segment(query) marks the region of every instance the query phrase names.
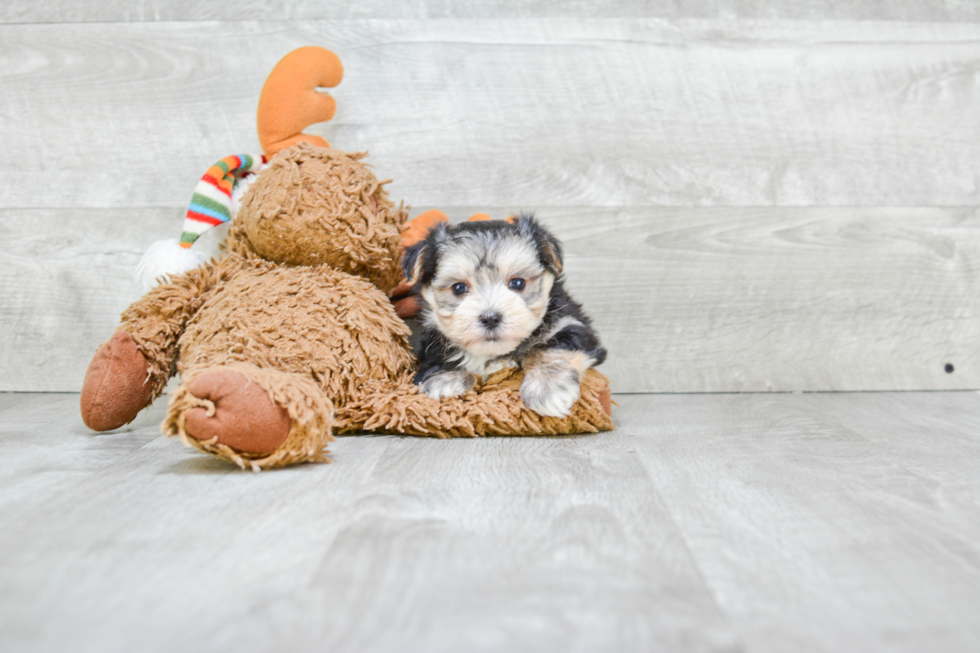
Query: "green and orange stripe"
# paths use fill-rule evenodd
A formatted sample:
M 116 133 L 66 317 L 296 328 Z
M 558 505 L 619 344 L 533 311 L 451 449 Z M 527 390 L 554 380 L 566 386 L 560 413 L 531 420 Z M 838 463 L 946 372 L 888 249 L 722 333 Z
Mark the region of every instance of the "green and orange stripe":
M 268 159 L 263 155 L 250 155 L 244 154 L 225 157 L 209 168 L 197 185 L 187 212 L 180 241 L 181 247 L 190 248 L 202 233 L 213 227 L 227 222 L 231 219 L 232 193 L 237 178 L 249 173 L 257 171 Z

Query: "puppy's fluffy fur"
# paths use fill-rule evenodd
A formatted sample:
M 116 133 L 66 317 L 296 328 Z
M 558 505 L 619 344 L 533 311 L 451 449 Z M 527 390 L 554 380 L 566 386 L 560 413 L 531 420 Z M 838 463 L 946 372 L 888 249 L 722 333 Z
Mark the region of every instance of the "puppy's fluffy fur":
M 517 365 L 525 371 L 520 394 L 526 406 L 539 414 L 559 417 L 567 415 L 578 397 L 581 377 L 588 368 L 603 362 L 607 356 L 580 305 L 570 298 L 562 286 L 562 250 L 559 242 L 530 215 L 523 215 L 512 223 L 501 221 L 476 221 L 450 226 L 444 223 L 432 228 L 426 239 L 407 249 L 402 260 L 405 274 L 423 299 L 422 324 L 417 351 L 419 367 L 414 381 L 424 393 L 437 399 L 462 394 L 474 386 L 476 374 L 485 375 L 502 368 Z

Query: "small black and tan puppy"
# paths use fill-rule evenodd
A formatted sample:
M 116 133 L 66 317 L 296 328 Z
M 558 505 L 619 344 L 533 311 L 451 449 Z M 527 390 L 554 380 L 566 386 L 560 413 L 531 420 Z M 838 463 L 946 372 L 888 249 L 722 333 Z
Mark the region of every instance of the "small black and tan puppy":
M 560 243 L 530 215 L 523 215 L 513 221 L 477 221 L 452 225 L 441 223 L 430 230 L 426 238 L 406 250 L 403 259 L 404 274 L 423 299 L 420 338 L 416 353 L 420 364 L 414 380 L 424 393 L 436 399 L 460 395 L 474 386 L 476 374 L 485 375 L 502 368 L 517 365 L 525 371 L 520 393 L 526 406 L 539 414 L 557 417 L 566 416 L 579 396 L 581 377 L 588 368 L 603 362 L 607 356 L 580 305 L 570 298 L 562 286 L 562 253 Z

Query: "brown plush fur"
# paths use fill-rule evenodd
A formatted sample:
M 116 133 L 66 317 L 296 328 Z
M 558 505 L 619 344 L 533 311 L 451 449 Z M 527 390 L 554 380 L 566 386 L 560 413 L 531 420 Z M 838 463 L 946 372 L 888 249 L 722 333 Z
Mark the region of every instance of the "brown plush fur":
M 255 471 L 302 462 L 330 462 L 325 450 L 328 443 L 334 439 L 331 432 L 334 407 L 321 388 L 307 375 L 289 373 L 274 369 L 264 369 L 250 364 L 232 363 L 224 368 L 234 371 L 265 389 L 273 401 L 286 409 L 293 424 L 284 442 L 271 454 L 254 455 L 236 451 L 218 442 L 197 439 L 185 430 L 185 418 L 189 410 L 201 406 L 213 413 L 215 406 L 211 401 L 195 397 L 187 389 L 199 375 L 206 372 L 208 368 L 192 370 L 182 377 L 182 382 L 172 394 L 167 415 L 162 425 L 163 432 L 171 436 L 178 436 L 184 444 L 231 461 L 243 468 L 250 468 Z
M 366 384 L 362 396 L 338 409 L 335 427 L 338 433 L 357 431 L 378 431 L 440 437 L 472 437 L 496 435 L 551 435 L 600 432 L 613 429 L 612 420 L 605 410 L 609 391 L 608 378 L 592 368 L 584 375 L 581 387 L 581 397 L 573 406 L 571 415 L 564 418 L 542 416 L 524 407 L 519 390 L 524 373 L 513 367 L 492 373 L 472 390 L 459 397 L 435 400 L 419 392 L 409 373 L 387 382 L 372 381 Z
M 367 278 L 388 294 L 402 280 L 398 256 L 401 228 L 408 216 L 403 206 L 395 207 L 382 189 L 387 182 L 379 182 L 367 165 L 361 162 L 367 153 L 348 154 L 336 149 L 314 148 L 304 142 L 279 154 L 261 174 L 244 198 L 227 239 L 230 251 L 291 265 L 329 265 L 339 270 Z
M 342 405 L 351 400 L 364 381 L 391 378 L 412 369 L 413 361 L 408 348 L 409 329 L 395 314 L 387 297 L 367 280 L 334 269 L 326 265 L 285 267 L 266 261 L 242 261 L 238 255 L 232 254 L 219 264 L 241 265 L 240 270 L 208 297 L 194 317 L 189 321 L 179 342 L 180 356 L 178 371 L 184 376 L 191 370 L 243 362 L 311 377 L 335 404 Z
M 524 407 L 519 396 L 521 372 L 507 369 L 488 377 L 480 387 L 460 397 L 438 401 L 420 394 L 410 380 L 416 364 L 409 348 L 407 326 L 396 314 L 386 294 L 399 283 L 399 230 L 405 221 L 405 210 L 395 208 L 360 156 L 302 144 L 282 153 L 249 189 L 229 238 L 231 255 L 179 276 L 151 291 L 123 312 L 121 329 L 129 333 L 147 360 L 153 398 L 159 395 L 171 375 L 180 372 L 182 380 L 172 397 L 162 430 L 189 445 L 255 470 L 300 462 L 325 460 L 325 447 L 335 432 L 379 431 L 444 437 L 516 434 L 561 434 L 610 430 L 613 424 L 604 408 L 608 401 L 608 379 L 591 369 L 583 380 L 581 397 L 568 418 L 542 417 Z M 187 411 L 202 407 L 213 413 L 215 404 L 190 393 L 187 387 L 202 373 L 220 369 L 230 370 L 265 389 L 272 401 L 286 409 L 292 425 L 284 443 L 271 453 L 248 455 L 215 441 L 199 441 L 184 428 Z

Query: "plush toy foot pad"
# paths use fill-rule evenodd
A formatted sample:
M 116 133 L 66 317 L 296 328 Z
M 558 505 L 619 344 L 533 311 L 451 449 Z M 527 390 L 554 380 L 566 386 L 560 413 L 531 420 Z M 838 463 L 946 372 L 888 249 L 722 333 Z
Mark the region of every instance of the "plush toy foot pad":
M 118 428 L 132 421 L 143 407 L 148 405 L 152 398 L 153 384 L 147 382 L 148 374 L 148 363 L 130 334 L 124 331 L 116 331 L 109 341 L 100 346 L 87 369 L 80 398 L 81 415 L 85 425 L 96 431 L 105 431 Z
M 161 426 L 163 433 L 179 437 L 184 444 L 232 462 L 244 469 L 256 471 L 305 462 L 330 462 L 325 447 L 333 440 L 332 429 L 334 411 L 332 403 L 310 375 L 260 367 L 249 363 L 235 362 L 220 366 L 180 371 L 184 381 L 172 392 L 167 414 Z
M 225 445 L 236 451 L 253 455 L 268 455 L 280 447 L 290 433 L 291 421 L 286 409 L 274 403 L 265 389 L 233 370 L 213 370 L 198 376 L 188 387 L 189 394 L 213 404 L 213 408 L 196 407 L 186 412 L 185 427 L 187 433 L 196 439 Z
M 611 389 L 607 380 L 604 388 L 599 391 L 598 399 L 603 411 L 606 415 L 611 417 L 612 413 L 612 404 Z

